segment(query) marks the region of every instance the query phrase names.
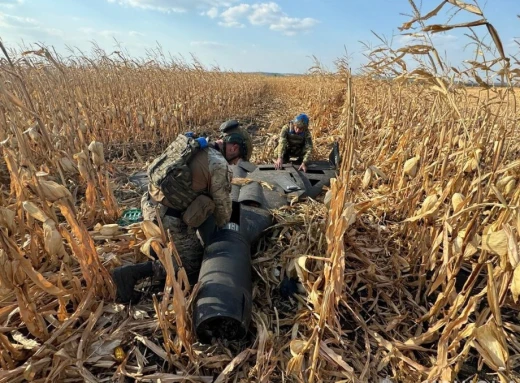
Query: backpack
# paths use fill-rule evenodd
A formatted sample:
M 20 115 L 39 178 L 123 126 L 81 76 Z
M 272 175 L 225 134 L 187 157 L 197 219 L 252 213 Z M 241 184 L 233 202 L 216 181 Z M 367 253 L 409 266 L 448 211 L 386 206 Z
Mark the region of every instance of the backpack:
M 198 141 L 190 137 L 183 135 L 179 135 L 166 149 L 160 156 L 156 158 L 148 168 L 148 175 L 151 183 L 162 191 L 167 200 L 171 203 L 174 208 L 180 210 L 185 210 L 189 205 L 199 194 L 192 190 L 192 174 L 188 165 L 197 153 L 202 150 Z

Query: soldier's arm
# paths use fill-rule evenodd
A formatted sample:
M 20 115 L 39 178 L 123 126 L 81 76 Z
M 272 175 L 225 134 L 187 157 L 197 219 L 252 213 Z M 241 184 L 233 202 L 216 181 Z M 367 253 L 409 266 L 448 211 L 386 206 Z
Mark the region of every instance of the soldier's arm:
M 303 162 L 306 163 L 310 160 L 310 157 L 312 153 L 313 145 L 311 131 L 307 130 L 305 135 L 305 139 L 304 152 Z
M 225 160 L 222 156 L 219 160 L 210 160 L 210 168 L 211 178 L 210 193 L 215 205 L 215 209 L 214 213 L 217 226 L 220 227 L 228 223 L 231 217 L 232 210 L 231 189 L 231 181 L 232 175 Z
M 280 136 L 278 147 L 278 152 L 277 154 L 278 158 L 283 158 L 284 155 L 287 149 L 287 143 L 288 127 L 284 126 L 281 131 Z

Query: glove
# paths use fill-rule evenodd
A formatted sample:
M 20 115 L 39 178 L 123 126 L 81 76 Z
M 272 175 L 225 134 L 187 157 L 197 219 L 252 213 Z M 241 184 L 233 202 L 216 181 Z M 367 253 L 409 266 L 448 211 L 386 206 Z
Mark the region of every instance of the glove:
M 204 137 L 200 137 L 195 140 L 199 143 L 201 149 L 203 149 L 207 147 L 208 147 L 208 143 L 207 141 Z

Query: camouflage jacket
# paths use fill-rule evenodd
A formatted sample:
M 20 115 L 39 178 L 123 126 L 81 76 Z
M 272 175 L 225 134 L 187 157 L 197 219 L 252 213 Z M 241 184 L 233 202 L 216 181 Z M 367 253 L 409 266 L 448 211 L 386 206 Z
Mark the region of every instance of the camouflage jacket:
M 211 148 L 207 148 L 194 158 L 190 164 L 190 168 L 192 172 L 192 187 L 195 192 L 203 192 L 212 198 L 215 204 L 215 209 L 214 213 L 216 222 L 219 227 L 229 222 L 231 215 L 232 206 L 231 195 L 231 187 L 232 173 L 228 167 L 228 163 L 218 150 Z
M 168 199 L 168 192 L 155 187 L 151 182 L 148 186 L 149 193 L 153 200 L 169 207 L 184 211 L 193 201 L 199 194 L 204 194 L 210 197 L 213 201 L 215 205 L 215 209 L 214 213 L 216 224 L 220 227 L 228 223 L 231 217 L 232 204 L 231 197 L 231 187 L 232 173 L 228 167 L 228 163 L 220 152 L 210 147 L 208 147 L 195 155 L 188 165 L 191 173 L 191 191 L 184 192 L 183 206 L 173 206 L 172 198 Z
M 284 125 L 281 131 L 277 150 L 276 154 L 279 158 L 283 158 L 287 153 L 289 156 L 302 157 L 304 162 L 309 162 L 313 147 L 312 137 L 310 132 L 307 128 L 302 134 L 297 134 L 290 125 Z

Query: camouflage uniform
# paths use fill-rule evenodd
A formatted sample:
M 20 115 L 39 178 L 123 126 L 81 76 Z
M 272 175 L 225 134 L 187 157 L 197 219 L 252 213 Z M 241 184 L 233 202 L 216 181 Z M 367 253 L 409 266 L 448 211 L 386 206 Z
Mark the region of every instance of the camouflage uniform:
M 281 131 L 279 142 L 275 152 L 278 158 L 282 158 L 284 163 L 288 163 L 291 157 L 297 157 L 297 161 L 294 163 L 307 163 L 310 159 L 313 146 L 312 137 L 308 127 L 301 133 L 296 133 L 291 124 L 284 125 Z
M 196 232 L 197 228 L 213 215 L 217 226 L 220 227 L 229 222 L 231 216 L 232 204 L 230 195 L 232 174 L 224 157 L 215 149 L 209 147 L 202 150 L 195 155 L 188 165 L 191 172 L 191 190 L 173 190 L 169 194 L 161 188 L 156 187 L 153 183 L 149 183 L 148 190 L 141 199 L 143 219 L 158 222 L 157 214 L 161 219 L 165 230 L 171 232 L 175 245 L 187 273 L 194 281 L 198 275 L 204 251 Z
M 215 232 L 216 227 L 223 227 L 230 221 L 232 212 L 231 187 L 232 172 L 228 167 L 228 162 L 218 149 L 215 143 L 207 147 L 190 133 L 178 136 L 148 168 L 149 183 L 147 192 L 142 196 L 141 205 L 144 219 L 158 223 L 159 217 L 165 230 L 170 232 L 191 284 L 196 283 L 202 261 L 204 250 L 196 232 L 204 242 Z M 116 300 L 123 303 L 137 302 L 141 296 L 133 289 L 140 279 L 152 277 L 157 280 L 164 280 L 167 275 L 159 259 L 140 264 L 123 266 L 113 269 L 112 276 L 117 288 Z M 245 142 L 246 150 L 244 156 L 250 156 L 250 140 Z M 151 255 L 157 258 L 153 251 Z

